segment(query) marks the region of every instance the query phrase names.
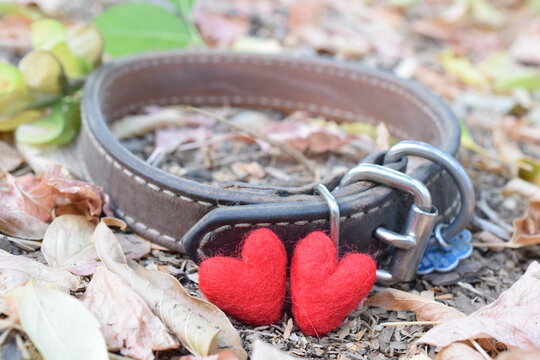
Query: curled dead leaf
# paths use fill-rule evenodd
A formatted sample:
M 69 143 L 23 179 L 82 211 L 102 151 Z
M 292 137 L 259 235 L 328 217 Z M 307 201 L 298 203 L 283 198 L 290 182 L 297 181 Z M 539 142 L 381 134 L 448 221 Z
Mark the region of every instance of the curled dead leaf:
M 485 360 L 483 356 L 477 351 L 473 348 L 461 342 L 456 342 L 442 349 L 437 355 L 435 360 L 460 360 L 464 359 L 471 360 Z
M 156 270 L 149 270 L 130 260 L 126 259 L 115 236 L 105 223 L 101 222 L 96 228 L 94 235 L 94 241 L 99 257 L 107 269 L 118 275 L 130 284 L 134 291 L 140 295 L 171 331 L 189 351 L 196 355 L 205 356 L 224 350 L 233 351 L 240 360 L 246 359 L 247 355 L 241 346 L 241 340 L 238 334 L 226 316 L 220 309 L 205 301 L 190 296 L 174 277 Z
M 390 288 L 374 295 L 366 301 L 366 306 L 377 306 L 389 310 L 402 310 L 413 311 L 419 321 L 446 321 L 465 317 L 464 313 L 431 299 L 415 294 L 402 291 Z
M 63 269 L 77 275 L 84 276 L 93 274 L 97 264 L 97 254 L 92 240 L 92 236 L 96 226 L 95 223 L 80 215 L 63 215 L 54 219 L 45 234 L 42 244 L 41 250 L 48 264 L 53 267 Z
M 29 214 L 38 218 L 43 221 L 47 221 L 51 220 L 53 215 L 58 216 L 64 214 L 81 214 L 89 216 L 98 216 L 101 214 L 104 201 L 103 188 L 80 181 L 67 178 L 62 174 L 62 167 L 57 165 L 47 167 L 45 173 L 41 179 L 34 178 L 33 176 L 24 176 L 14 179 L 15 185 L 19 191 L 18 195 L 19 207 Z
M 66 292 L 77 289 L 80 283 L 80 279 L 66 271 L 49 267 L 38 262 L 22 256 L 12 255 L 0 249 L 0 269 L 4 271 L 4 269 L 16 271 L 24 274 L 28 277 L 25 281 L 21 274 L 17 274 L 10 272 L 11 275 L 5 280 L 12 281 L 15 276 L 22 281 L 22 283 L 31 278 L 41 282 L 47 283 L 54 286 L 60 290 Z
M 14 149 L 6 143 L 0 140 L 0 171 L 7 172 L 13 171 L 22 164 L 23 160 L 16 150 Z
M 507 245 L 509 247 L 517 248 L 525 246 L 540 244 L 540 201 L 530 201 L 528 204 L 526 213 L 524 217 L 514 220 L 514 233 L 511 240 Z
M 164 350 L 178 348 L 178 343 L 168 332 L 165 326 L 153 313 L 141 297 L 122 279 L 102 266 L 98 266 L 87 288 L 82 300 L 102 325 L 102 329 L 108 348 L 114 350 L 120 350 L 120 354 L 139 360 L 154 360 L 153 350 Z
M 509 289 L 505 291 L 492 303 L 466 317 L 450 320 L 433 328 L 423 335 L 417 342 L 440 346 L 447 346 L 455 342 L 473 339 L 493 338 L 509 347 L 527 350 L 540 347 L 540 326 L 538 326 L 538 318 L 540 318 L 540 308 L 537 303 L 540 296 L 540 264 L 535 261 L 528 268 L 525 274 Z

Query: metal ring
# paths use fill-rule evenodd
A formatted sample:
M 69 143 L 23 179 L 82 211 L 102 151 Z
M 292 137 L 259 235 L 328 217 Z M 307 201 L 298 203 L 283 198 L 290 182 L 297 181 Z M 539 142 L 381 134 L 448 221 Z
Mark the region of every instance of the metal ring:
M 432 212 L 432 200 L 430 192 L 424 184 L 408 175 L 390 168 L 372 164 L 360 164 L 349 171 L 342 179 L 339 186 L 344 186 L 360 180 L 365 180 L 372 181 L 405 191 L 411 194 L 415 197 L 415 203 L 417 207 L 426 212 Z
M 327 204 L 330 211 L 330 236 L 335 246 L 336 250 L 336 254 L 339 260 L 339 244 L 340 222 L 340 211 L 339 206 L 335 198 L 324 184 L 318 184 L 315 189 L 321 196 Z
M 461 203 L 460 211 L 454 221 L 442 230 L 442 239 L 445 243 L 467 226 L 473 214 L 475 206 L 475 198 L 474 189 L 472 183 L 464 169 L 454 157 L 432 145 L 418 141 L 403 141 L 393 146 L 386 154 L 384 160 L 384 164 L 397 161 L 404 156 L 418 156 L 432 161 L 440 166 L 449 173 L 455 182 L 460 193 Z

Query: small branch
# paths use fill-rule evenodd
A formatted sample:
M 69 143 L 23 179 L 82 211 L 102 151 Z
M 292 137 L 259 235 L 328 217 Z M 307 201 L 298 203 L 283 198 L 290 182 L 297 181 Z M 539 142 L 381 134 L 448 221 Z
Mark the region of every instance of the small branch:
M 518 245 L 514 243 L 509 242 L 505 243 L 487 243 L 475 242 L 471 242 L 472 247 L 476 247 L 483 248 L 481 247 L 488 248 L 505 248 L 516 249 L 522 247 L 521 245 Z
M 279 149 L 279 150 L 293 158 L 303 165 L 313 176 L 316 182 L 320 179 L 320 175 L 316 166 L 299 151 L 285 143 L 276 141 L 263 134 L 253 130 L 249 130 L 223 117 L 208 111 L 197 108 L 191 106 L 187 106 L 187 110 L 196 112 L 214 119 L 232 128 L 243 132 L 251 136 L 262 140 Z
M 469 340 L 471 343 L 475 348 L 482 356 L 486 360 L 494 360 L 487 353 L 474 339 L 471 339 Z
M 408 322 L 406 321 L 404 322 L 388 322 L 382 323 L 379 325 L 384 326 L 389 326 L 393 327 L 398 326 L 404 326 L 421 325 L 419 326 L 428 325 L 437 325 L 443 323 L 440 321 L 412 321 Z

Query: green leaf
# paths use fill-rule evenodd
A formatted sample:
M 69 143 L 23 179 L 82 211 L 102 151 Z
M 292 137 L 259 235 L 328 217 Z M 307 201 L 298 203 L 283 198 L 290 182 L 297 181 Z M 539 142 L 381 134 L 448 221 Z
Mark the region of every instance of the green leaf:
M 23 109 L 28 106 L 30 101 L 26 84 L 25 84 L 23 76 L 18 68 L 10 64 L 0 62 L 0 115 L 6 115 L 15 113 Z
M 44 112 L 40 110 L 32 109 L 30 110 L 22 111 L 17 113 L 13 115 L 4 116 L 0 116 L 0 132 L 6 131 L 10 131 L 18 127 L 19 125 L 35 121 L 41 117 Z
M 192 11 L 195 4 L 196 0 L 168 0 L 178 11 L 184 13 L 187 17 L 187 15 L 191 14 Z
M 503 74 L 496 79 L 495 89 L 500 90 L 511 90 L 517 88 L 521 88 L 532 91 L 540 89 L 540 71 L 530 70 L 523 69 L 525 70 L 514 70 L 514 72 L 510 74 Z
M 51 52 L 59 59 L 66 74 L 70 78 L 77 78 L 81 77 L 85 75 L 87 66 L 86 66 L 84 61 L 79 58 L 75 56 L 69 48 L 66 42 L 60 42 L 55 45 L 51 48 Z
M 31 26 L 31 31 L 32 45 L 35 50 L 50 50 L 58 43 L 66 41 L 66 30 L 63 24 L 56 20 L 50 19 L 44 19 L 33 22 Z
M 104 46 L 102 34 L 94 24 L 84 23 L 86 24 L 80 24 L 75 26 L 68 31 L 67 43 L 69 48 L 74 55 L 81 60 L 84 66 L 83 72 L 86 74 L 90 72 L 101 63 L 101 60 Z
M 143 3 L 124 3 L 110 8 L 96 18 L 94 22 L 102 32 L 105 42 L 105 51 L 113 57 L 140 52 L 156 50 L 177 49 L 183 48 L 199 42 L 192 35 L 188 24 L 161 7 L 155 5 Z
M 65 97 L 54 105 L 51 113 L 43 118 L 31 124 L 21 125 L 16 132 L 16 137 L 17 141 L 31 144 L 46 145 L 44 144 L 55 145 L 66 145 L 75 137 L 79 130 L 80 126 L 80 117 L 79 102 Z
M 63 68 L 61 64 L 55 55 L 48 51 L 42 50 L 29 52 L 19 63 L 19 68 L 26 84 L 35 100 L 40 101 L 39 97 L 46 96 L 56 96 L 62 93 L 65 89 L 66 85 L 66 81 Z
M 488 82 L 485 76 L 480 72 L 478 68 L 473 65 L 470 60 L 464 57 L 457 56 L 448 51 L 444 51 L 439 56 L 439 60 L 441 65 L 446 72 L 457 78 L 461 81 L 471 86 L 484 87 L 488 85 Z
M 525 157 L 521 159 L 518 164 L 519 166 L 518 176 L 522 179 L 532 183 L 540 187 L 540 163 L 536 160 L 529 157 Z

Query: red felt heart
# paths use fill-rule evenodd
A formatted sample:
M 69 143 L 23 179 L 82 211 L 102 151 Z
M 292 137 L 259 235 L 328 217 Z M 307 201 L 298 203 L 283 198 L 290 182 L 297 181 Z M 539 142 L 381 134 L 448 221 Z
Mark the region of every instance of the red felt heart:
M 250 233 L 244 243 L 241 259 L 231 257 L 219 256 L 208 258 L 201 263 L 199 270 L 199 287 L 208 300 L 229 314 L 244 322 L 254 325 L 261 325 L 275 323 L 281 319 L 286 290 L 286 276 L 287 254 L 282 241 L 269 229 L 259 229 Z
M 343 319 L 353 310 L 357 307 L 370 291 L 376 279 L 376 263 L 371 257 L 365 254 L 355 253 L 348 254 L 337 263 L 335 247 L 330 238 L 322 232 L 313 232 L 299 242 L 294 250 L 291 267 L 291 288 L 292 310 L 296 323 L 305 334 L 317 336 L 323 335 L 339 326 Z

